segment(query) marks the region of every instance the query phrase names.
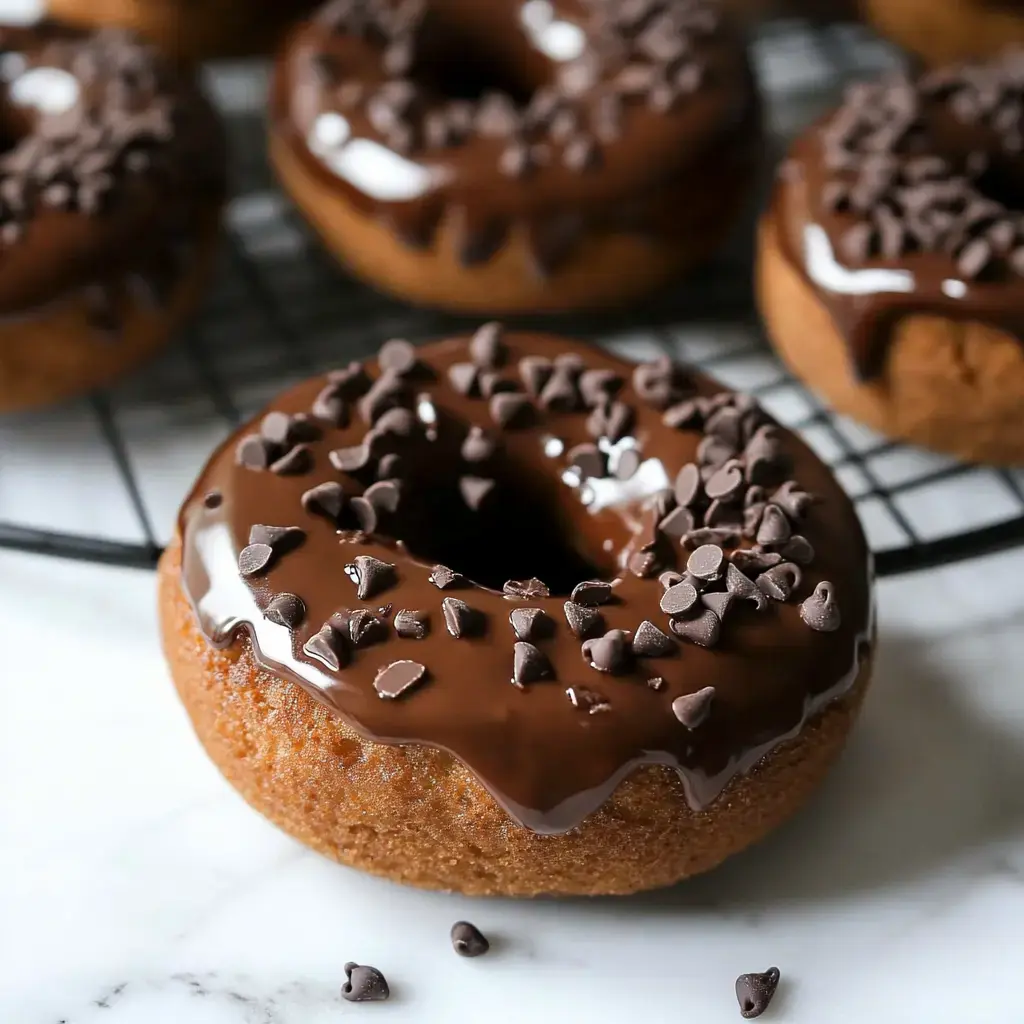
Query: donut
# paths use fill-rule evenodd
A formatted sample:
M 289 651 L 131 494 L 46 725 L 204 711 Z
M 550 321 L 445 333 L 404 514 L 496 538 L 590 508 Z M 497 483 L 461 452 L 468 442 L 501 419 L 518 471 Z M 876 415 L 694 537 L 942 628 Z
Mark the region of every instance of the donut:
M 872 672 L 871 559 L 853 506 L 815 455 L 747 398 L 665 360 L 634 367 L 613 355 L 559 337 L 507 332 L 491 322 L 474 334 L 416 347 L 397 339 L 383 345 L 375 363 L 356 363 L 293 388 L 216 450 L 181 509 L 177 535 L 160 562 L 159 604 L 164 648 L 175 683 L 200 740 L 217 766 L 254 807 L 305 844 L 345 864 L 420 887 L 504 895 L 625 893 L 669 884 L 707 869 L 771 831 L 810 795 L 843 745 Z
M 955 66 L 930 72 L 912 80 L 899 76 L 851 87 L 842 105 L 798 139 L 781 169 L 770 207 L 761 221 L 758 300 L 771 339 L 785 361 L 836 408 L 884 434 L 966 459 L 1010 465 L 1024 461 L 1024 319 L 1024 121 L 1024 52 L 1016 51 L 988 64 Z
M 622 303 L 657 288 L 710 258 L 734 221 L 754 173 L 760 144 L 758 101 L 744 48 L 713 0 L 647 0 L 627 5 L 605 0 L 567 2 L 442 0 L 399 6 L 392 0 L 344 0 L 330 4 L 291 36 L 277 65 L 270 106 L 270 153 L 281 184 L 330 251 L 354 274 L 413 303 L 459 311 L 497 313 L 570 310 Z
M 224 156 L 219 122 L 191 80 L 176 73 L 145 44 L 118 29 L 86 33 L 46 23 L 31 27 L 0 27 L 0 118 L 7 143 L 0 164 L 0 412 L 54 402 L 105 384 L 157 350 L 196 307 L 211 269 L 224 190 Z
M 879 32 L 908 50 L 933 67 L 960 61 L 985 59 L 997 56 L 1009 45 L 1024 44 L 1024 8 L 1018 0 L 860 0 L 863 17 Z

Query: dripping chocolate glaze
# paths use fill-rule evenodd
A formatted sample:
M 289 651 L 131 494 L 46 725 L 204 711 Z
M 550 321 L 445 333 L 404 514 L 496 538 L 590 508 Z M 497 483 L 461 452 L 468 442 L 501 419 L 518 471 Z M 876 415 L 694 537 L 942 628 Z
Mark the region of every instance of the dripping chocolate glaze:
M 401 76 L 384 70 L 390 51 L 385 38 L 367 29 L 364 38 L 343 30 L 351 20 L 320 17 L 297 29 L 277 68 L 271 103 L 272 134 L 316 176 L 363 211 L 391 227 L 411 247 L 428 247 L 443 218 L 457 225 L 461 260 L 466 264 L 483 263 L 501 248 L 510 230 L 526 232 L 538 275 L 551 274 L 590 228 L 673 236 L 701 225 L 704 203 L 681 201 L 680 192 L 697 197 L 747 176 L 759 148 L 759 112 L 751 72 L 740 40 L 706 0 L 674 0 L 668 5 L 649 4 L 650 12 L 629 29 L 615 20 L 626 16 L 606 0 L 567 0 L 551 4 L 550 23 L 584 46 L 572 61 L 544 53 L 544 31 L 522 1 L 430 0 L 419 29 L 411 34 L 413 59 Z M 481 100 L 459 95 L 480 92 L 503 98 L 513 111 L 507 130 L 482 128 Z M 398 87 L 391 110 L 413 109 L 410 115 L 371 117 L 374 97 Z M 594 77 L 577 93 L 558 84 L 571 64 Z M 453 120 L 465 122 L 442 143 L 431 139 L 428 125 Z M 465 80 L 444 81 L 444 68 L 466 67 Z M 634 75 L 629 87 L 616 83 L 624 71 Z M 647 52 L 637 50 L 645 27 Z M 371 9 L 397 6 L 370 2 Z
M 87 33 L 44 22 L 28 28 L 0 27 L 0 124 L 5 144 L 0 160 L 0 253 L 5 267 L 0 279 L 0 315 L 23 316 L 83 290 L 94 310 L 97 329 L 117 329 L 110 317 L 124 288 L 156 306 L 185 270 L 197 231 L 210 227 L 224 191 L 224 149 L 217 118 L 192 81 L 171 68 L 152 48 L 119 29 Z
M 936 315 L 959 321 L 984 322 L 1024 340 L 1024 170 L 1024 158 L 1019 147 L 1024 86 L 1024 50 L 991 65 L 937 72 L 913 84 L 900 80 L 858 87 L 847 103 L 797 140 L 780 172 L 770 210 L 782 252 L 820 297 L 849 347 L 853 368 L 862 380 L 879 376 L 899 321 L 917 315 Z M 889 160 L 900 175 L 921 158 L 939 157 L 945 167 L 927 179 L 942 185 L 959 178 L 970 191 L 970 204 L 994 202 L 1003 210 L 998 214 L 979 213 L 974 227 L 938 232 L 932 244 L 898 242 L 887 252 L 879 232 L 870 251 L 851 254 L 846 248 L 852 230 L 869 228 L 871 219 L 895 211 L 889 223 L 898 225 L 907 212 L 889 190 L 862 211 L 828 202 L 831 190 L 856 188 L 867 159 Z M 853 139 L 846 168 L 836 166 L 835 149 L 828 136 L 859 98 L 879 111 L 895 89 L 906 98 L 898 114 L 878 120 L 867 135 L 891 131 L 891 144 L 876 146 L 873 157 Z M 994 94 L 1016 102 L 1016 117 L 1009 128 L 996 127 L 972 76 L 980 70 Z M 990 241 L 996 231 L 1012 232 L 1009 248 L 971 265 L 970 243 Z
M 235 447 L 260 421 L 242 429 L 213 455 L 183 507 L 179 525 L 183 540 L 183 587 L 206 637 L 217 646 L 249 644 L 266 669 L 294 681 L 366 737 L 386 743 L 419 743 L 447 750 L 460 759 L 518 822 L 540 833 L 567 831 L 600 806 L 636 765 L 658 763 L 678 768 L 694 808 L 710 803 L 729 781 L 852 685 L 871 629 L 870 557 L 854 510 L 823 464 L 793 435 L 782 436 L 799 485 L 819 497 L 799 527 L 817 553 L 791 603 L 775 603 L 760 613 L 745 601 L 726 615 L 720 645 L 710 649 L 679 641 L 667 657 L 637 658 L 619 675 L 598 672 L 585 662 L 562 608 L 575 584 L 594 577 L 612 581 L 612 600 L 597 607 L 605 629 L 635 630 L 647 618 L 668 633 L 658 578 L 640 578 L 621 567 L 650 538 L 655 516 L 642 497 L 663 487 L 694 457 L 702 432 L 666 427 L 659 411 L 640 401 L 629 378 L 633 366 L 595 348 L 546 336 L 506 335 L 502 379 L 515 382 L 520 357 L 575 354 L 587 368 L 609 369 L 627 381 L 619 397 L 635 410 L 634 426 L 617 447 L 640 447 L 641 466 L 628 481 L 599 480 L 589 493 L 567 469 L 569 449 L 588 440 L 586 411 L 535 411 L 531 424 L 498 430 L 483 399 L 462 395 L 449 384 L 447 369 L 468 359 L 466 338 L 419 348 L 421 362 L 409 385 L 430 430 L 391 440 L 405 467 L 399 511 L 380 527 L 399 540 L 338 530 L 327 518 L 302 510 L 301 495 L 319 483 L 339 480 L 349 497 L 360 493 L 374 473 L 343 474 L 331 467 L 329 451 L 358 444 L 367 429 L 356 411 L 345 429 L 325 426 L 321 439 L 308 441 L 312 468 L 296 476 L 238 466 Z M 388 640 L 355 649 L 337 672 L 304 653 L 303 646 L 340 609 L 366 608 L 389 622 Z M 517 606 L 542 608 L 552 620 L 533 642 L 547 660 L 551 673 L 519 687 L 512 684 L 515 636 L 509 615 Z M 306 534 L 300 545 L 275 557 L 265 574 L 241 579 L 237 561 L 254 525 L 299 526 Z M 832 582 L 842 621 L 835 632 L 816 632 L 800 619 L 800 605 L 823 579 Z M 359 554 L 396 564 L 396 582 L 361 602 L 345 570 Z M 372 686 L 380 670 L 402 658 L 426 666 L 426 678 L 396 700 L 382 700 Z M 672 712 L 672 700 L 712 684 L 716 692 L 712 712 L 698 729 L 687 730 Z M 260 611 L 280 592 L 299 596 L 306 616 L 294 631 L 266 620 Z M 471 423 L 480 423 L 498 442 L 492 461 L 468 465 L 459 455 Z M 457 639 L 449 633 L 441 605 L 450 596 L 478 612 L 483 628 Z M 494 500 L 472 513 L 459 496 L 458 477 L 468 472 L 495 479 Z M 293 415 L 308 411 L 326 381 L 322 378 L 298 385 L 272 407 Z M 426 611 L 430 630 L 424 639 L 398 638 L 389 624 L 399 609 Z M 536 575 L 552 593 L 513 601 L 501 594 L 503 579 L 528 580 Z M 433 563 L 442 561 L 466 577 L 442 591 L 429 580 Z M 682 569 L 689 553 L 675 543 L 661 551 L 662 567 Z M 569 691 L 604 703 L 600 714 L 573 705 Z M 721 390 L 712 381 L 697 376 L 691 387 L 704 396 Z

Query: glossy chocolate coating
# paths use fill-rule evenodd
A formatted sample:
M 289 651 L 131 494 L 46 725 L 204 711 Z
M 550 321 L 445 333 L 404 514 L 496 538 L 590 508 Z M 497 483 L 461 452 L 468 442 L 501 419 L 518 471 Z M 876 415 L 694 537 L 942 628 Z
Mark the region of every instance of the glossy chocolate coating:
M 634 631 L 647 618 L 667 631 L 658 579 L 641 579 L 620 568 L 652 530 L 652 512 L 641 501 L 693 457 L 701 433 L 671 429 L 626 384 L 621 397 L 637 410 L 633 437 L 645 461 L 627 484 L 604 479 L 591 495 L 563 477 L 568 449 L 586 439 L 585 412 L 538 412 L 534 425 L 497 432 L 482 400 L 457 394 L 448 383 L 445 369 L 468 356 L 466 339 L 453 339 L 418 349 L 427 372 L 416 386 L 436 412 L 436 437 L 396 441 L 407 470 L 393 540 L 337 531 L 327 519 L 303 511 L 299 496 L 317 483 L 338 479 L 351 497 L 364 483 L 330 468 L 328 451 L 360 441 L 366 425 L 327 429 L 312 445 L 314 468 L 304 475 L 282 476 L 238 466 L 234 454 L 242 430 L 217 449 L 183 506 L 179 524 L 184 543 L 183 587 L 204 633 L 215 646 L 249 642 L 266 669 L 291 679 L 367 737 L 386 743 L 421 743 L 448 750 L 466 764 L 515 820 L 538 832 L 567 831 L 603 803 L 622 779 L 641 763 L 659 763 L 678 767 L 694 807 L 710 803 L 737 772 L 744 771 L 853 683 L 871 627 L 870 558 L 854 509 L 822 463 L 795 436 L 784 434 L 784 449 L 794 459 L 793 477 L 819 498 L 801 527 L 817 553 L 792 603 L 732 609 L 723 625 L 721 645 L 709 650 L 684 642 L 668 657 L 638 659 L 623 675 L 601 674 L 586 664 L 561 607 L 574 584 L 598 573 L 613 581 L 614 600 L 599 609 L 608 627 Z M 333 673 L 302 651 L 303 645 L 340 608 L 428 611 L 431 631 L 425 640 L 397 638 L 353 650 L 351 662 Z M 459 450 L 472 422 L 496 431 L 498 451 L 489 467 L 501 499 L 473 514 L 458 500 Z M 512 684 L 514 641 L 510 612 L 521 606 L 544 608 L 555 625 L 549 636 L 534 641 L 553 667 L 553 675 L 518 688 Z M 243 581 L 236 562 L 255 524 L 301 527 L 307 534 L 300 547 L 278 557 L 266 575 Z M 523 355 L 576 353 L 588 368 L 608 368 L 629 379 L 631 365 L 591 347 L 546 336 L 508 335 L 507 378 Z M 397 584 L 360 603 L 345 568 L 363 553 L 397 565 Z M 824 578 L 833 583 L 843 620 L 836 632 L 815 632 L 800 620 L 799 605 Z M 427 680 L 395 701 L 379 698 L 372 685 L 382 666 L 409 658 L 427 666 Z M 446 629 L 440 605 L 445 597 L 456 597 L 487 617 L 483 634 L 455 640 Z M 689 732 L 672 713 L 672 701 L 711 684 L 717 689 L 713 712 L 700 728 Z M 280 591 L 300 596 L 308 612 L 294 632 L 266 620 L 260 610 Z M 501 595 L 501 580 L 539 577 L 552 588 L 552 597 L 513 601 Z M 271 408 L 306 413 L 325 380 L 316 378 L 289 390 Z M 441 591 L 427 579 L 435 560 L 487 580 Z M 590 715 L 566 698 L 569 687 L 591 688 L 611 704 L 610 710 Z M 705 395 L 722 389 L 701 377 L 695 383 Z M 676 548 L 677 568 L 686 563 L 687 551 Z M 657 691 L 646 682 L 657 675 L 666 681 Z
M 439 222 L 448 217 L 458 224 L 460 258 L 465 264 L 487 261 L 513 229 L 526 234 L 537 273 L 544 276 L 566 259 L 588 229 L 673 238 L 691 229 L 703 194 L 723 187 L 733 191 L 755 161 L 760 147 L 759 109 L 752 75 L 740 37 L 724 21 L 709 35 L 696 37 L 693 50 L 706 69 L 698 89 L 679 97 L 670 111 L 653 110 L 640 96 L 625 100 L 616 137 L 603 141 L 586 132 L 600 152 L 600 164 L 582 171 L 565 165 L 565 143 L 528 129 L 521 137 L 543 156 L 533 170 L 517 178 L 502 171 L 502 154 L 510 142 L 472 129 L 464 140 L 445 146 L 427 144 L 404 153 L 394 151 L 360 105 L 343 105 L 339 99 L 341 83 L 361 83 L 366 94 L 388 80 L 378 43 L 337 32 L 316 18 L 295 30 L 278 64 L 271 99 L 272 132 L 328 187 L 339 190 L 357 209 L 387 225 L 412 248 L 429 247 Z M 577 59 L 591 48 L 595 0 L 557 0 L 545 29 L 533 28 L 529 10 L 538 6 L 518 0 L 431 0 L 423 47 L 427 52 L 440 38 L 434 62 L 456 68 L 461 60 L 494 69 L 490 88 L 523 103 L 537 91 L 551 87 L 567 58 L 550 45 L 552 36 L 579 38 L 586 49 L 569 51 Z M 626 61 L 609 60 L 598 81 L 572 102 L 584 125 L 594 118 L 597 104 L 617 97 L 612 81 Z M 409 73 L 426 105 L 425 117 L 442 110 L 452 97 L 434 80 L 428 51 L 425 70 Z

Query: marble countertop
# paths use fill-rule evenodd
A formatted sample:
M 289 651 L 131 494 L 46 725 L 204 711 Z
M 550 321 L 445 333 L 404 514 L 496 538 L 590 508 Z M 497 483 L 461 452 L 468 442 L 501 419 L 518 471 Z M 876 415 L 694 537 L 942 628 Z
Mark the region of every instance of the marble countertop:
M 313 1024 L 359 1018 L 418 1024 L 481 1021 L 700 1022 L 740 1021 L 732 989 L 736 974 L 779 965 L 785 980 L 765 1020 L 821 1024 L 1019 1021 L 1024 908 L 1024 551 L 880 584 L 880 650 L 875 684 L 846 754 L 816 799 L 787 828 L 710 875 L 668 891 L 623 899 L 521 902 L 468 899 L 409 890 L 337 867 L 297 845 L 249 809 L 204 758 L 170 684 L 158 650 L 152 575 L 0 553 L 0 640 L 4 653 L 0 706 L 0 1019 L 8 1024 Z M 338 991 L 348 959 L 382 968 L 395 993 L 387 1005 L 342 1003 Z M 467 962 L 453 955 L 446 933 L 457 918 L 473 920 L 495 941 L 490 956 Z

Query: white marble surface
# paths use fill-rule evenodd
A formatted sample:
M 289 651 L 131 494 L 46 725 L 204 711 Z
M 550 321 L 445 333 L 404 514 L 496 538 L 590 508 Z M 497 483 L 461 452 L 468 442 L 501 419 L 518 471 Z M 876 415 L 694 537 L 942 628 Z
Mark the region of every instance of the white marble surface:
M 157 644 L 151 575 L 2 554 L 0 561 L 0 1022 L 20 1024 L 320 1024 L 341 1019 L 434 1022 L 728 1022 L 740 1020 L 731 988 L 737 973 L 779 965 L 784 987 L 764 1020 L 812 1024 L 966 1024 L 1024 1020 L 1016 982 L 1022 970 L 1024 903 L 1024 552 L 881 584 L 881 644 L 876 683 L 848 752 L 817 799 L 788 828 L 715 873 L 674 890 L 631 899 L 557 902 L 476 901 L 406 890 L 335 866 L 302 849 L 247 808 L 206 760 L 166 677 Z M 337 993 L 349 958 L 384 969 L 395 991 L 388 1005 L 349 1005 Z M 446 931 L 460 916 L 473 920 L 496 940 L 491 956 L 463 962 L 451 952 Z

